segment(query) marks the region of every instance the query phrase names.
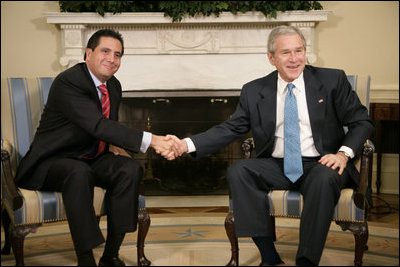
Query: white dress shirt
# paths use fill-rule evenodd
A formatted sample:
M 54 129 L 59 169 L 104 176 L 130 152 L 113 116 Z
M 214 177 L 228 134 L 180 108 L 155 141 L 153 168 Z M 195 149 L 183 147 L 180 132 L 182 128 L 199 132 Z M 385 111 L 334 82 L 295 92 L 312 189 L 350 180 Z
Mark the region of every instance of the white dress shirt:
M 316 149 L 313 140 L 306 98 L 303 72 L 298 78 L 290 83 L 294 84 L 293 93 L 296 97 L 299 119 L 300 137 L 301 153 L 303 157 L 316 157 L 320 155 Z M 279 158 L 284 158 L 284 108 L 286 95 L 288 91 L 287 86 L 288 83 L 283 80 L 278 73 L 277 92 L 276 121 L 275 142 L 272 157 Z

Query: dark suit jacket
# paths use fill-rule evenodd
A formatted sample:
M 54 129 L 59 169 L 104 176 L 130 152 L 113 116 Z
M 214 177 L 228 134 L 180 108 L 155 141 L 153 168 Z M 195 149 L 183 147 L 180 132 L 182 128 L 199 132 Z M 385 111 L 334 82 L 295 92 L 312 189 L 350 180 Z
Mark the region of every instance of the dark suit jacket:
M 98 141 L 102 140 L 133 152 L 139 152 L 143 134 L 144 132 L 125 127 L 118 123 L 118 111 L 122 93 L 120 82 L 114 76 L 107 81 L 110 100 L 110 119 L 104 119 L 102 115 L 101 106 L 97 90 L 85 63 L 80 63 L 62 72 L 56 77 L 51 87 L 46 105 L 42 114 L 41 121 L 29 150 L 19 165 L 15 180 L 19 187 L 30 189 L 38 189 L 42 186 L 52 159 L 68 157 L 69 158 L 78 158 L 93 147 L 98 145 Z
M 322 155 L 337 152 L 341 145 L 349 146 L 359 156 L 365 140 L 371 136 L 374 130 L 374 126 L 368 115 L 367 109 L 360 102 L 358 97 L 351 87 L 343 70 L 320 68 L 306 66 L 303 73 L 305 84 L 308 109 L 313 137 L 316 149 Z M 195 157 L 199 157 L 213 152 L 226 145 L 251 130 L 255 143 L 256 157 L 266 158 L 271 157 L 275 142 L 277 86 L 278 72 L 274 71 L 268 75 L 245 84 L 242 89 L 239 103 L 235 112 L 230 119 L 202 133 L 191 137 L 196 147 Z M 354 181 L 358 183 L 359 175 L 354 164 L 350 163 L 346 169 Z M 343 126 L 347 126 L 349 130 L 345 135 Z

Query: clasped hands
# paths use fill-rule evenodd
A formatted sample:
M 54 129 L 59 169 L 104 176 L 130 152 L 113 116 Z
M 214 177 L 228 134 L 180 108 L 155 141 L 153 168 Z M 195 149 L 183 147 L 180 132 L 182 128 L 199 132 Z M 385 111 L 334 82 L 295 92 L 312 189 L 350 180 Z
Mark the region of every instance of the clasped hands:
M 174 135 L 159 136 L 153 134 L 150 146 L 156 151 L 156 153 L 161 155 L 168 160 L 173 160 L 182 155 L 183 153 L 188 152 L 188 149 L 186 141 L 184 139 L 180 139 Z

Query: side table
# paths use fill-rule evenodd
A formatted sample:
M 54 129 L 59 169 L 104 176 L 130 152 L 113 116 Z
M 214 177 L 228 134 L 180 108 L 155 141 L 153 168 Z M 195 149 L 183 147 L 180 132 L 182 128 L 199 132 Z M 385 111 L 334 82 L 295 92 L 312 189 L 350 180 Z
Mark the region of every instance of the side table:
M 381 193 L 380 192 L 381 180 L 381 172 L 382 150 L 382 121 L 399 121 L 399 103 L 370 103 L 370 118 L 376 122 L 376 138 L 375 143 L 377 155 L 377 177 L 376 182 L 377 194 Z

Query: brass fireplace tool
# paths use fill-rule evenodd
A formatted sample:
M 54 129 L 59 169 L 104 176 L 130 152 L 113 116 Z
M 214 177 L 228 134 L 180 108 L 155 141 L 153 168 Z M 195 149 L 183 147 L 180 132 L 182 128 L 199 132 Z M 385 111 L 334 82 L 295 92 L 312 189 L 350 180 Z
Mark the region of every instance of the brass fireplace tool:
M 149 181 L 155 181 L 159 183 L 161 186 L 161 180 L 158 178 L 154 177 L 152 166 L 152 157 L 153 151 L 151 150 L 147 152 L 147 161 L 145 173 L 143 179 L 144 182 Z M 150 132 L 151 132 L 151 120 L 149 115 L 147 118 L 147 131 Z

